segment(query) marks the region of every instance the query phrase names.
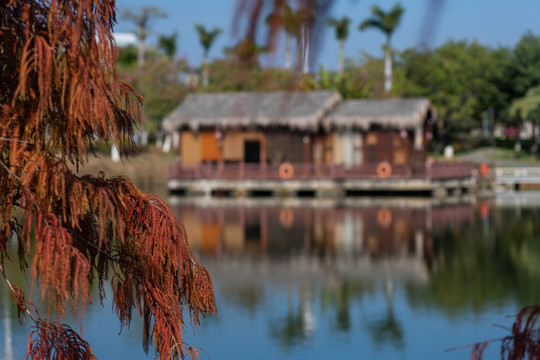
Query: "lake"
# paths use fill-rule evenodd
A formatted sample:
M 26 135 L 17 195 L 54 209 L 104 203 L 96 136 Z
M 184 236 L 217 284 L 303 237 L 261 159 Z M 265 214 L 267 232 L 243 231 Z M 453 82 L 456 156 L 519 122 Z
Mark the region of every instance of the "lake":
M 445 202 L 415 198 L 344 199 L 339 201 L 304 199 L 283 201 L 265 198 L 201 200 L 171 199 L 172 210 L 185 224 L 191 246 L 212 275 L 215 286 L 218 315 L 204 319 L 194 332 L 188 327 L 185 342 L 202 349 L 200 357 L 214 359 L 315 359 L 338 358 L 395 359 L 469 359 L 470 349 L 447 350 L 480 341 L 504 337 L 512 323 L 512 318 L 523 306 L 540 303 L 540 196 L 536 193 L 507 193 L 488 199 L 463 198 Z M 83 337 L 90 342 L 99 359 L 123 359 L 154 358 L 153 351 L 146 358 L 141 345 L 141 324 L 137 320 L 119 336 L 120 327 L 107 300 L 102 308 L 96 298 L 96 304 L 88 306 L 85 312 Z M 31 323 L 19 324 L 3 282 L 0 286 L 0 359 L 23 359 Z M 486 360 L 499 355 L 499 343 L 492 343 L 485 353 Z

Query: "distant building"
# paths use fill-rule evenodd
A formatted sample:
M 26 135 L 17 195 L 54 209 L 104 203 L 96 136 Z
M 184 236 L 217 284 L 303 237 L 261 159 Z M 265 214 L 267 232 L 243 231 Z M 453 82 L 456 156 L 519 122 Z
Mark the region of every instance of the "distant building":
M 117 47 L 125 47 L 131 45 L 137 45 L 137 40 L 138 40 L 136 35 L 132 33 L 113 33 L 116 43 Z

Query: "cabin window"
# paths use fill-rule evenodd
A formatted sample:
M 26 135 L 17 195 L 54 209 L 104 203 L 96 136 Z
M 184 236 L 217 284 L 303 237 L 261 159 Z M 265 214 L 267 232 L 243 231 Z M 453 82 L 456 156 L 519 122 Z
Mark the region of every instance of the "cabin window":
M 405 146 L 405 142 L 401 134 L 397 133 L 394 137 L 394 153 L 393 162 L 396 164 L 405 164 L 407 161 L 407 151 Z
M 223 156 L 225 161 L 233 162 L 237 161 L 238 162 L 242 161 L 244 156 L 243 143 L 243 138 L 241 132 L 234 132 L 230 131 L 225 133 L 223 141 Z
M 332 164 L 333 162 L 333 137 L 329 135 L 325 138 L 324 145 L 324 162 L 327 164 Z
M 392 133 L 386 132 L 383 130 L 376 130 L 366 135 L 366 145 L 365 149 L 366 153 L 366 162 L 370 163 L 386 161 L 392 161 L 394 153 L 394 138 Z M 377 140 L 374 143 L 373 137 Z
M 246 224 L 244 228 L 244 237 L 246 242 L 253 242 L 257 243 L 260 242 L 261 238 L 261 228 L 260 224 Z
M 405 149 L 396 149 L 394 153 L 394 157 L 393 162 L 396 164 L 405 164 L 407 160 L 406 152 Z
M 423 138 L 424 134 L 423 133 L 423 129 L 422 125 L 420 125 L 415 128 L 414 141 L 414 149 L 417 151 L 423 150 L 423 146 L 424 146 L 423 142 Z
M 375 133 L 368 133 L 366 139 L 366 144 L 369 145 L 376 145 L 378 141 L 377 134 Z
M 335 164 L 344 163 L 345 166 L 350 167 L 353 163 L 353 154 L 352 135 L 350 131 L 344 132 L 341 138 L 336 137 L 336 146 L 335 160 Z M 338 141 L 341 140 L 341 142 Z
M 347 167 L 357 166 L 362 164 L 363 160 L 362 141 L 362 134 L 358 133 L 354 133 L 351 131 L 347 131 L 343 133 L 341 139 L 341 145 L 337 141 L 335 148 L 342 151 L 342 153 L 338 153 L 334 155 L 335 160 L 342 160 L 335 163 L 343 163 Z M 341 157 L 337 156 L 341 154 Z
M 394 147 L 399 148 L 403 147 L 404 145 L 404 141 L 401 135 L 402 134 L 396 133 L 394 137 Z
M 244 162 L 249 163 L 259 163 L 260 161 L 260 141 L 256 140 L 250 140 L 244 142 Z
M 362 134 L 358 133 L 354 133 L 352 138 L 353 150 L 353 164 L 356 165 L 362 165 L 363 161 L 363 146 L 362 141 L 363 139 Z
M 266 140 L 267 158 L 274 164 L 279 164 L 283 162 L 290 162 L 297 163 L 305 161 L 306 159 L 312 157 L 310 149 L 312 145 L 311 141 L 306 144 L 303 141 L 303 136 L 301 134 L 277 132 L 274 132 L 267 134 Z

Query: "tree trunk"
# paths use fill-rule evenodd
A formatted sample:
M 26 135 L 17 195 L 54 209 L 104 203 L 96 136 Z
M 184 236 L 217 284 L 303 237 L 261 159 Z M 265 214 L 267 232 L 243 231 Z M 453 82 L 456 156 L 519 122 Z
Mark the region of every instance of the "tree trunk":
M 140 68 L 144 67 L 145 59 L 145 39 L 141 34 L 141 32 L 139 32 L 138 43 L 138 64 L 139 68 Z
M 202 83 L 203 87 L 208 87 L 209 83 L 209 69 L 207 56 L 205 56 L 203 61 L 202 70 Z
M 340 40 L 339 41 L 339 57 L 338 62 L 339 60 L 338 67 L 338 71 L 340 75 L 343 74 L 344 70 L 344 40 L 342 39 Z
M 291 43 L 291 37 L 287 33 L 286 37 L 285 50 L 285 62 L 284 66 L 286 70 L 290 70 L 292 65 Z
M 389 45 L 388 45 L 385 50 L 385 66 L 384 64 L 385 81 L 384 88 L 386 92 L 390 91 L 392 87 L 392 65 L 391 50 Z
M 309 72 L 309 42 L 310 44 L 309 37 L 309 29 L 305 24 L 302 29 L 303 48 L 302 55 L 302 73 L 305 74 Z
M 301 56 L 302 40 L 301 36 L 296 38 L 296 52 L 295 67 L 295 71 L 296 73 L 300 72 Z

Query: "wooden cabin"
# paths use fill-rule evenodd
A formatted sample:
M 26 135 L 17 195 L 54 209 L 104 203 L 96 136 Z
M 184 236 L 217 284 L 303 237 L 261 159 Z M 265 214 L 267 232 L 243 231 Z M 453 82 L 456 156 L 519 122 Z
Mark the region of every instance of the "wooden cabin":
M 413 98 L 409 99 L 396 98 L 392 99 L 363 99 L 343 101 L 339 106 L 323 120 L 323 129 L 331 138 L 334 164 L 343 164 L 346 170 L 367 166 L 375 167 L 379 174 L 383 177 L 405 173 L 417 167 L 424 168 L 427 158 L 427 148 L 432 137 L 432 126 L 436 120 L 436 114 L 429 100 L 425 98 Z M 391 173 L 381 173 L 381 168 Z M 380 167 L 383 163 L 387 167 Z
M 359 186 L 358 179 L 386 179 L 390 180 L 421 179 L 471 178 L 472 165 L 463 163 L 445 164 L 427 162 L 427 148 L 432 136 L 431 129 L 437 115 L 428 98 L 343 100 L 337 91 L 279 92 L 250 92 L 191 94 L 163 121 L 163 129 L 169 133 L 176 132 L 180 133 L 179 162 L 168 167 L 167 177 L 178 185 L 190 187 L 189 182 L 199 179 L 232 181 L 249 180 L 266 181 L 264 186 L 272 191 L 285 181 L 306 180 L 328 180 L 338 187 L 337 181 L 351 180 L 347 186 Z M 431 190 L 433 184 L 423 183 L 414 188 Z M 212 188 L 232 188 L 222 183 Z M 313 182 L 312 189 L 318 190 L 321 184 Z M 362 188 L 372 188 L 371 183 L 361 184 Z M 400 182 L 399 187 L 406 190 L 408 185 Z M 279 185 L 268 181 L 280 181 Z M 237 183 L 233 188 L 241 186 Z
M 313 150 L 319 148 L 324 148 L 325 139 L 320 132 L 322 120 L 341 100 L 339 93 L 328 91 L 315 92 L 278 92 L 260 93 L 252 92 L 192 94 L 163 121 L 163 127 L 167 132 L 180 131 L 180 154 L 182 166 L 188 167 L 211 163 L 236 164 L 242 163 L 277 164 L 285 162 L 304 163 L 313 161 Z

